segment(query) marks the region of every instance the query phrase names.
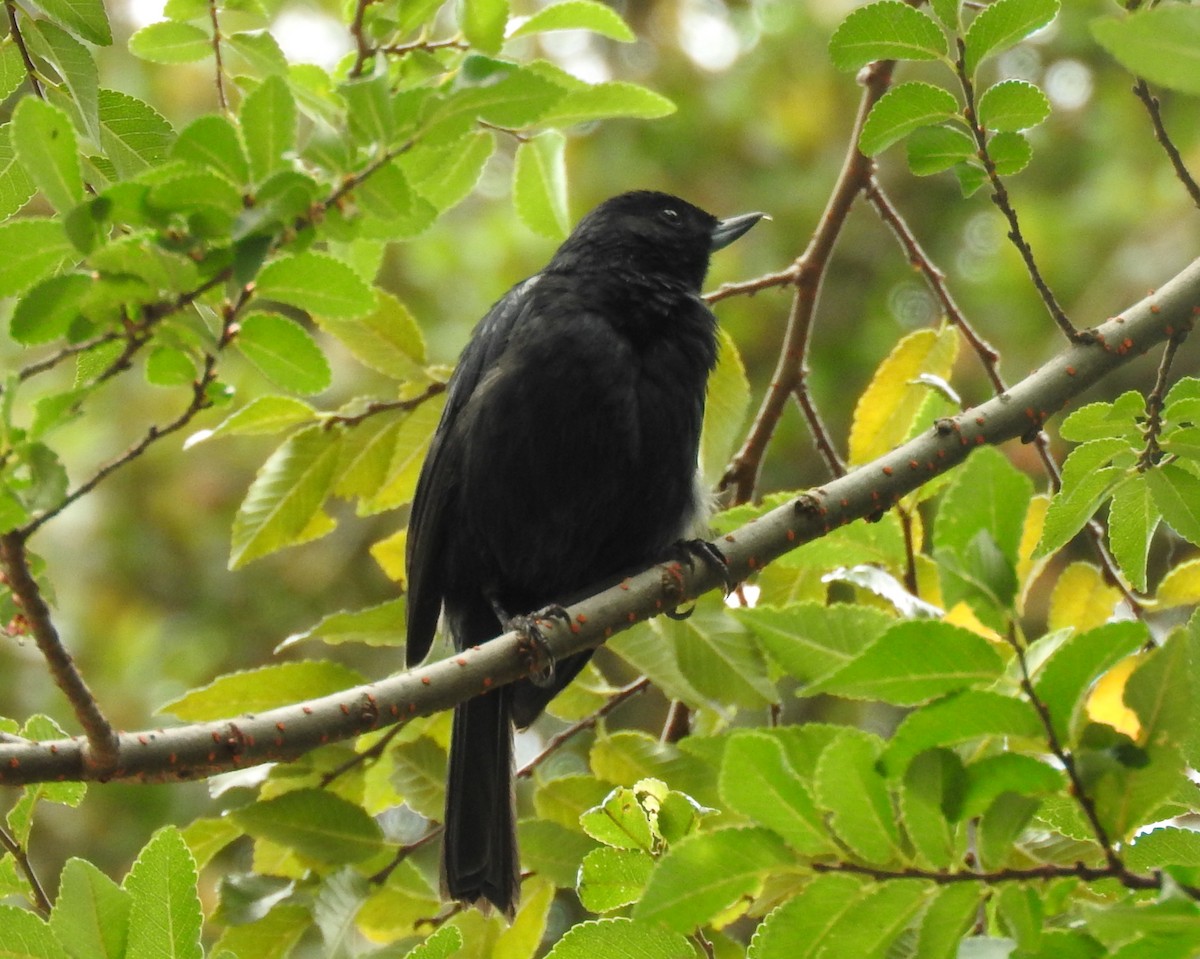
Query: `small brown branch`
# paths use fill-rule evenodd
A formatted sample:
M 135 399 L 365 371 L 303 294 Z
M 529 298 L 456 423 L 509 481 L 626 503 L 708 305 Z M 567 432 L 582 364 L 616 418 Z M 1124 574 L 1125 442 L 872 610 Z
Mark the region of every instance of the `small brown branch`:
M 691 729 L 691 711 L 687 705 L 679 700 L 673 700 L 670 705 L 664 727 L 660 736 L 660 742 L 667 744 L 677 743 L 689 736 Z
M 18 381 L 23 382 L 33 377 L 56 367 L 62 362 L 96 347 L 121 338 L 121 334 L 111 331 L 83 342 L 67 346 L 42 359 L 22 368 L 18 373 Z
M 808 389 L 808 370 L 804 369 L 801 376 L 794 389 L 794 397 L 801 410 L 817 448 L 825 462 L 831 475 L 837 478 L 846 474 L 846 467 L 838 452 Z
M 722 489 L 733 487 L 735 504 L 746 502 L 753 496 L 765 452 L 789 398 L 801 387 L 807 374 L 807 354 L 812 325 L 822 283 L 834 246 L 855 199 L 866 186 L 873 171 L 873 162 L 858 149 L 859 136 L 870 110 L 889 88 L 895 61 L 878 61 L 865 68 L 861 75 L 864 89 L 849 140 L 850 144 L 843 165 L 820 220 L 805 250 L 786 273 L 794 276 L 795 291 L 783 343 L 771 383 L 743 445 L 732 459 L 720 484 Z
M 228 113 L 228 103 L 225 88 L 224 72 L 221 45 L 222 38 L 218 16 L 218 10 L 216 0 L 208 0 L 209 14 L 213 32 L 212 43 L 215 59 L 215 77 L 218 105 L 223 113 Z
M 436 825 L 419 838 L 400 847 L 391 861 L 367 879 L 372 885 L 381 885 L 386 882 L 393 871 L 411 854 L 427 845 L 441 835 L 445 828 L 441 825 Z M 394 728 L 398 731 L 403 726 L 398 726 Z
M 440 381 L 432 381 L 423 392 L 413 397 L 401 400 L 372 402 L 360 413 L 352 415 L 336 415 L 328 417 L 323 424 L 327 430 L 337 425 L 351 427 L 355 426 L 372 416 L 391 411 L 411 411 L 446 390 L 448 383 Z
M 470 45 L 458 37 L 440 40 L 426 40 L 416 41 L 406 44 L 393 45 L 381 47 L 377 51 L 388 55 L 402 57 L 413 52 L 424 51 L 429 52 L 444 49 L 468 50 Z
M 1155 385 L 1147 397 L 1145 406 L 1146 422 L 1143 432 L 1145 445 L 1137 463 L 1138 472 L 1143 472 L 1155 466 L 1162 457 L 1162 451 L 1157 440 L 1162 428 L 1162 412 L 1170 370 L 1176 353 L 1189 331 L 1185 329 L 1170 337 L 1166 343 L 1157 373 Z
M 362 76 L 366 61 L 373 56 L 374 50 L 367 41 L 364 28 L 364 21 L 366 9 L 376 0 L 357 0 L 350 31 L 356 46 L 356 56 L 355 61 L 348 74 L 351 79 Z
M 912 511 L 899 504 L 896 509 L 901 525 L 904 538 L 906 563 L 904 577 L 905 587 L 910 594 L 919 597 L 920 593 L 916 565 L 917 545 L 914 538 L 914 523 Z
M 48 666 L 55 683 L 68 699 L 86 736 L 87 746 L 81 758 L 85 768 L 111 768 L 117 757 L 117 734 L 103 713 L 58 634 L 41 591 L 29 568 L 24 534 L 18 530 L 0 536 L 0 563 L 13 598 L 22 611 L 34 639 Z
M 727 298 L 739 295 L 753 295 L 765 289 L 795 285 L 801 273 L 798 264 L 794 263 L 786 269 L 746 281 L 723 284 L 714 291 L 704 294 L 703 299 L 710 305 Z
M 1067 317 L 1042 275 L 1029 244 L 1022 234 L 1017 213 L 1011 202 L 1006 188 L 988 151 L 986 131 L 979 121 L 975 105 L 974 87 L 965 65 L 965 41 L 961 37 L 957 39 L 958 53 L 955 62 L 956 72 L 964 94 L 964 114 L 977 148 L 977 152 L 992 188 L 992 201 L 1009 222 L 1008 237 L 1021 256 L 1032 281 L 1051 317 L 1071 342 L 1086 340 L 1088 334 L 1079 332 Z
M 24 40 L 16 15 L 16 5 L 10 0 L 6 0 L 5 6 L 7 11 L 11 35 L 19 51 L 34 93 L 41 99 L 45 99 L 45 92 L 38 77 L 38 73 Z
M 1113 878 L 1130 890 L 1158 890 L 1163 888 L 1163 876 L 1159 873 L 1146 875 L 1133 873 L 1123 868 L 1114 869 L 1110 866 L 1094 867 L 1080 862 L 1070 865 L 1046 865 L 1028 868 L 1010 868 L 987 871 L 964 870 L 942 871 L 912 867 L 901 869 L 886 869 L 853 862 L 813 862 L 810 867 L 816 873 L 847 873 L 866 876 L 879 881 L 906 879 L 920 879 L 943 885 L 972 882 L 988 885 L 1011 882 L 1049 881 L 1061 878 L 1077 878 L 1090 883 Z M 1193 898 L 1200 898 L 1200 889 L 1190 886 L 1182 886 L 1183 890 Z
M 0 825 L 0 845 L 11 855 L 19 870 L 23 873 L 31 888 L 35 907 L 42 916 L 48 918 L 52 909 L 52 904 L 37 876 L 25 850 L 15 837 Z
M 1161 114 L 1159 100 L 1151 92 L 1145 80 L 1139 77 L 1133 88 L 1133 92 L 1144 104 L 1151 120 L 1156 139 L 1167 154 L 1177 177 L 1186 189 L 1195 205 L 1200 209 L 1200 187 L 1187 168 L 1178 149 L 1171 139 L 1164 126 Z

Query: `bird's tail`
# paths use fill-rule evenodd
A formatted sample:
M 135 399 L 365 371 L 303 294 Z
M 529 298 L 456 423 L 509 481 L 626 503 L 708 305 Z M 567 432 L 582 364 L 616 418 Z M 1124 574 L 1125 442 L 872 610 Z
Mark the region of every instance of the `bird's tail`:
M 449 761 L 442 873 L 444 892 L 452 898 L 469 903 L 489 902 L 510 918 L 514 914 L 519 892 L 519 864 L 515 828 L 515 805 L 513 789 L 513 729 L 511 717 L 511 686 L 502 687 L 455 707 Z

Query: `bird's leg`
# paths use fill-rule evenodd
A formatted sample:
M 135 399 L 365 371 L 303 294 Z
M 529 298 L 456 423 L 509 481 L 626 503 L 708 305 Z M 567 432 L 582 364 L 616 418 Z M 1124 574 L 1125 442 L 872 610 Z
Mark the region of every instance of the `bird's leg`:
M 555 684 L 555 658 L 546 641 L 540 625 L 541 620 L 560 619 L 569 625 L 571 621 L 569 614 L 561 605 L 553 604 L 533 614 L 510 616 L 495 596 L 489 596 L 489 600 L 496 615 L 505 630 L 518 632 L 522 639 L 519 648 L 528 663 L 529 680 L 536 686 L 546 688 Z

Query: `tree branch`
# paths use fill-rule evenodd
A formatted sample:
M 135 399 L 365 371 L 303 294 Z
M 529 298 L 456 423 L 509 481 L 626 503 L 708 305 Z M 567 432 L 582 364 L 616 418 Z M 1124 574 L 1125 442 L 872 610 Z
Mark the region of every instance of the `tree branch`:
M 975 447 L 1020 438 L 1115 369 L 1188 327 L 1200 313 L 1200 260 L 1196 260 L 1156 292 L 1095 329 L 1089 342 L 1076 342 L 1005 393 L 952 418 L 880 458 L 775 509 L 720 539 L 731 579 L 744 579 L 781 555 L 844 524 L 874 514 L 965 459 Z M 0 785 L 18 785 L 35 781 L 125 779 L 151 781 L 193 778 L 263 762 L 291 759 L 315 747 L 397 722 L 441 711 L 495 686 L 529 674 L 523 635 L 513 632 L 444 660 L 387 679 L 307 702 L 233 719 L 119 735 L 116 761 L 103 767 L 86 760 L 86 744 L 78 738 L 28 744 L 0 742 Z M 724 577 L 704 563 L 693 568 L 674 562 L 655 566 L 570 607 L 570 627 L 552 616 L 541 624 L 548 651 L 557 659 L 600 645 L 613 634 L 660 613 L 663 608 L 724 586 Z
M 1144 79 L 1139 77 L 1132 89 L 1135 95 L 1143 102 L 1150 117 L 1156 139 L 1167 154 L 1177 177 L 1186 189 L 1195 205 L 1200 209 L 1200 187 L 1187 168 L 1178 150 L 1166 130 L 1162 119 L 1159 100 L 1151 92 Z
M 52 908 L 52 904 L 37 876 L 22 845 L 4 828 L 0 825 L 0 846 L 12 856 L 18 868 L 24 875 L 30 886 L 37 911 L 44 917 L 49 918 Z
M 38 77 L 36 67 L 32 60 L 17 20 L 15 3 L 10 0 L 6 0 L 5 5 L 8 17 L 10 32 L 16 46 L 19 51 L 34 93 L 38 98 L 45 99 L 45 94 Z

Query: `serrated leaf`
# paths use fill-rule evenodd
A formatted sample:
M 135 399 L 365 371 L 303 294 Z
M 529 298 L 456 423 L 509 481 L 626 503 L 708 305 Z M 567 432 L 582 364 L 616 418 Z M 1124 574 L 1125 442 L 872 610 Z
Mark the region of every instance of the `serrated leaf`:
M 692 685 L 711 701 L 748 707 L 760 706 L 778 700 L 778 694 L 768 677 L 765 661 L 755 646 L 746 642 L 742 627 L 719 605 L 702 603 L 686 621 L 673 621 L 665 618 L 653 620 L 650 627 L 674 645 L 680 669 Z
M 6 252 L 0 259 L 0 297 L 18 294 L 55 270 L 72 255 L 73 249 L 60 220 L 24 218 L 0 224 L 0 248 Z
M 1176 565 L 1164 576 L 1155 594 L 1155 602 L 1158 607 L 1167 608 L 1200 603 L 1200 559 L 1191 559 Z
M 82 859 L 72 858 L 64 865 L 59 882 L 59 894 L 50 917 L 50 928 L 74 959 L 120 959 L 125 953 L 131 903 L 131 896 L 92 864 Z
M 127 956 L 156 956 L 165 959 L 201 959 L 203 952 L 200 940 L 203 915 L 196 887 L 198 878 L 195 863 L 178 830 L 172 825 L 159 830 L 141 852 L 124 880 L 123 889 L 131 896 Z
M 1090 25 L 1093 36 L 1104 48 L 1132 73 L 1165 87 L 1194 95 L 1200 94 L 1200 8 L 1184 5 L 1163 5 L 1120 16 L 1114 15 L 1094 19 Z
M 311 525 L 332 488 L 339 453 L 336 433 L 312 426 L 292 436 L 273 454 L 259 471 L 234 520 L 230 564 L 232 570 L 280 548 L 311 537 Z
M 1023 134 L 1014 132 L 999 132 L 990 138 L 987 148 L 998 175 L 1003 176 L 1015 175 L 1025 168 L 1032 158 L 1032 148 L 1028 140 Z
M 581 922 L 571 927 L 546 955 L 546 959 L 594 959 L 598 956 L 614 957 L 636 957 L 640 959 L 679 959 L 693 955 L 690 942 L 682 933 L 669 930 L 657 924 L 640 922 L 626 918 L 609 918 Z
M 360 362 L 384 374 L 400 380 L 410 380 L 421 377 L 426 356 L 423 335 L 411 313 L 394 295 L 382 290 L 376 290 L 376 308 L 367 315 L 348 320 L 321 314 L 315 317 L 321 328 L 338 338 Z
M 840 25 L 830 40 L 830 56 L 836 68 L 843 70 L 856 70 L 872 61 L 887 59 L 914 60 L 933 60 L 945 57 L 947 52 L 944 33 L 933 19 L 899 0 L 880 0 L 854 10 Z
M 390 143 L 397 127 L 392 107 L 389 75 L 384 71 L 367 78 L 355 78 L 340 85 L 339 92 L 346 101 L 350 129 L 356 143 L 363 146 L 383 147 Z
M 709 378 L 700 445 L 700 463 L 702 476 L 707 487 L 715 489 L 739 441 L 751 399 L 751 389 L 741 356 L 733 339 L 725 330 L 718 328 L 718 357 L 716 367 Z
M 975 154 L 976 146 L 968 134 L 956 127 L 944 126 L 927 126 L 913 131 L 909 136 L 906 143 L 908 166 L 915 175 L 926 176 L 941 172 Z
M 400 166 L 414 189 L 438 210 L 444 212 L 466 198 L 476 186 L 495 147 L 495 136 L 485 129 L 470 136 L 444 151 L 424 151 L 411 151 L 399 159 Z
M 256 312 L 247 316 L 241 321 L 235 344 L 240 352 L 269 379 L 279 387 L 303 394 L 319 393 L 328 388 L 331 381 L 331 369 L 324 354 L 308 332 L 296 322 L 281 315 Z
M 875 608 L 844 604 L 824 605 L 815 602 L 783 607 L 762 606 L 734 610 L 737 618 L 750 628 L 771 657 L 792 677 L 806 681 L 817 679 L 838 669 L 885 632 L 894 621 L 893 617 Z
M 239 123 L 247 150 L 252 178 L 260 183 L 273 173 L 286 167 L 285 154 L 294 148 L 297 118 L 295 102 L 286 82 L 280 76 L 270 76 L 244 99 L 239 111 Z
M 151 24 L 140 29 L 129 38 L 129 52 L 142 59 L 152 62 L 166 64 L 178 64 L 198 61 L 213 54 L 213 41 L 205 31 L 191 24 L 170 20 Z
M 246 713 L 258 712 L 335 693 L 362 683 L 364 678 L 352 669 L 333 662 L 306 660 L 268 666 L 227 674 L 202 687 L 192 690 L 160 707 L 157 712 L 171 714 L 184 721 L 203 722 L 226 718 Z
M 1147 558 L 1151 541 L 1161 518 L 1161 513 L 1153 497 L 1144 473 L 1135 473 L 1114 490 L 1109 512 L 1109 539 L 1112 552 L 1123 574 L 1136 591 L 1145 592 L 1147 588 Z
M 190 385 L 196 380 L 197 367 L 187 351 L 168 346 L 159 346 L 152 349 L 146 359 L 146 379 L 149 384 L 162 387 L 172 387 Z
M 931 126 L 953 118 L 958 114 L 958 103 L 948 91 L 928 83 L 914 81 L 901 84 L 891 89 L 875 103 L 863 127 L 859 142 L 860 149 L 868 156 L 874 156 L 920 127 Z
M 300 789 L 232 811 L 230 817 L 250 835 L 283 845 L 304 855 L 327 863 L 344 864 L 359 862 L 377 853 L 383 847 L 383 836 L 378 824 L 359 806 L 329 791 L 317 789 Z
M 1164 520 L 1180 535 L 1193 544 L 1200 544 L 1200 478 L 1175 463 L 1166 463 L 1148 471 L 1144 474 L 1155 504 L 1161 512 Z
M 132 176 L 150 167 L 163 164 L 174 139 L 173 129 L 165 119 L 145 102 L 126 94 L 110 90 L 99 90 L 98 103 L 101 141 L 107 156 L 121 176 Z
M 878 699 L 900 705 L 914 705 L 974 684 L 994 681 L 1000 674 L 1003 661 L 986 640 L 964 629 L 935 621 L 908 621 L 895 625 L 841 669 L 803 688 L 799 694 L 806 696 L 827 693 L 859 699 Z
M 231 182 L 244 187 L 249 181 L 249 165 L 237 130 L 229 119 L 220 115 L 205 115 L 196 119 L 181 132 L 171 148 L 170 154 L 172 159 L 183 160 L 195 165 L 211 169 L 222 175 Z
M 1116 605 L 1122 599 L 1119 590 L 1105 582 L 1099 568 L 1089 563 L 1076 562 L 1069 565 L 1060 575 L 1051 597 L 1047 626 L 1050 630 L 1069 629 L 1087 630 L 1103 624 L 1111 617 Z
M 100 46 L 106 46 L 112 44 L 112 34 L 103 0 L 40 0 L 38 6 L 52 19 L 83 39 Z
M 0 102 L 9 98 L 21 85 L 27 79 L 27 74 L 19 48 L 13 43 L 0 44 Z
M 456 5 L 459 24 L 462 31 L 471 45 L 487 53 L 496 53 L 502 45 L 508 20 L 509 7 L 508 0 L 458 0 Z
M 888 863 L 901 857 L 901 842 L 890 792 L 876 767 L 883 745 L 876 737 L 858 730 L 846 729 L 822 751 L 814 777 L 814 790 L 817 801 L 826 812 L 835 833 L 858 857 L 873 863 Z
M 276 74 L 285 75 L 288 69 L 288 61 L 279 44 L 269 31 L 236 32 L 226 38 L 228 45 L 248 64 L 260 75 L 265 76 Z
M 317 419 L 317 411 L 307 403 L 294 397 L 269 395 L 255 398 L 244 407 L 231 414 L 214 429 L 197 433 L 185 443 L 185 449 L 202 440 L 221 435 L 272 435 L 294 426 Z
M 92 277 L 76 273 L 52 277 L 36 285 L 17 302 L 10 324 L 10 333 L 15 341 L 27 345 L 46 343 L 65 335 L 72 322 L 78 317 L 81 303 L 93 285 Z
M 1009 79 L 995 84 L 984 91 L 978 102 L 978 113 L 980 124 L 990 131 L 1021 131 L 1040 124 L 1049 116 L 1051 109 L 1049 99 L 1036 85 L 1023 80 Z
M 101 137 L 98 114 L 98 93 L 99 77 L 96 63 L 90 50 L 51 20 L 33 20 L 25 34 L 26 41 L 32 51 L 50 62 L 61 78 L 72 99 L 85 132 L 98 143 Z
M 516 152 L 514 167 L 513 192 L 514 204 L 519 217 L 534 232 L 558 240 L 565 238 L 569 228 L 567 209 L 565 152 L 566 137 L 558 131 L 549 131 L 520 143 Z
M 687 837 L 670 849 L 659 862 L 642 898 L 633 908 L 635 920 L 653 921 L 680 932 L 689 931 L 707 922 L 738 899 L 756 889 L 764 876 L 772 870 L 789 864 L 793 859 L 779 839 L 765 829 L 726 829 Z
M 38 916 L 31 912 L 14 906 L 0 905 L 0 955 L 14 959 L 68 959 L 68 955 L 48 925 Z
M 828 937 L 843 915 L 865 891 L 863 881 L 854 875 L 836 874 L 817 875 L 796 894 L 770 912 L 756 930 L 747 953 L 748 959 L 798 959 L 819 955 L 823 947 L 831 944 Z
M 894 734 L 883 757 L 884 765 L 891 776 L 900 774 L 917 755 L 931 748 L 952 746 L 984 737 L 1007 737 L 1040 738 L 1044 731 L 1036 711 L 1025 701 L 987 690 L 965 690 L 917 709 L 904 718 Z
M 402 597 L 363 609 L 333 613 L 324 617 L 312 628 L 288 637 L 281 645 L 281 649 L 304 640 L 319 640 L 328 645 L 340 645 L 346 643 L 360 643 L 370 646 L 395 646 L 403 643 L 406 601 Z
M 769 735 L 751 732 L 738 732 L 733 735 L 726 747 L 718 786 L 724 803 L 754 823 L 769 828 L 798 852 L 816 854 L 830 850 L 831 843 L 809 787 L 790 764 L 780 743 Z
M 1062 548 L 1078 533 L 1124 476 L 1125 470 L 1116 466 L 1102 466 L 1097 465 L 1067 486 L 1065 469 L 1063 488 L 1053 499 L 1047 512 L 1041 540 L 1035 552 L 1035 557 L 1048 555 Z M 1094 446 L 1102 443 L 1117 444 L 1108 446 L 1107 460 L 1127 448 L 1121 440 L 1109 441 L 1099 440 L 1084 446 Z M 1078 447 L 1071 455 L 1078 456 L 1085 447 Z M 1096 450 L 1097 455 L 1107 454 L 1105 449 Z
M 1200 832 L 1190 829 L 1171 826 L 1164 826 L 1138 836 L 1133 844 L 1123 849 L 1123 857 L 1130 869 L 1141 870 L 1158 869 L 1167 865 L 1173 865 L 1194 867 L 1200 866 Z
M 25 97 L 18 104 L 12 115 L 11 140 L 25 171 L 59 213 L 66 213 L 83 198 L 83 182 L 75 133 L 67 114 L 51 104 L 35 97 Z
M 642 86 L 622 81 L 608 81 L 569 91 L 556 101 L 553 106 L 539 117 L 539 122 L 563 127 L 601 119 L 616 118 L 657 119 L 674 113 L 677 107 L 671 100 Z
M 595 842 L 575 829 L 570 829 L 559 823 L 542 818 L 522 820 L 518 826 L 519 841 L 523 866 L 533 870 L 561 887 L 573 887 L 577 879 L 579 868 L 585 855 L 597 847 Z
M 582 905 L 591 912 L 604 913 L 638 901 L 641 897 L 654 866 L 654 860 L 644 851 L 603 847 L 592 850 L 584 858 L 579 871 L 578 892 Z
M 323 317 L 351 319 L 361 316 L 374 308 L 376 304 L 374 291 L 347 265 L 331 256 L 310 251 L 273 261 L 263 268 L 256 283 L 256 294 L 263 298 L 280 301 Z
M 973 21 L 965 36 L 965 64 L 967 72 L 973 74 L 984 58 L 1012 46 L 1036 30 L 1047 25 L 1056 16 L 1059 6 L 1058 0 L 997 0 L 981 11 Z
M 22 207 L 36 193 L 36 186 L 26 173 L 18 160 L 10 138 L 10 124 L 0 125 L 0 220 L 6 219 Z
M 578 29 L 587 30 L 620 42 L 634 42 L 637 37 L 615 10 L 594 0 L 563 0 L 545 7 L 526 19 L 509 34 L 509 40 L 548 31 Z
M 958 348 L 958 333 L 948 326 L 941 331 L 919 330 L 904 337 L 878 367 L 870 383 L 856 403 L 849 443 L 851 465 L 859 465 L 880 456 L 907 438 L 912 424 L 930 387 L 919 381 L 920 374 L 931 374 L 945 378 L 949 376 Z

